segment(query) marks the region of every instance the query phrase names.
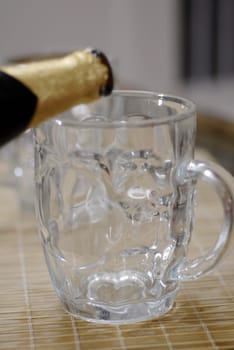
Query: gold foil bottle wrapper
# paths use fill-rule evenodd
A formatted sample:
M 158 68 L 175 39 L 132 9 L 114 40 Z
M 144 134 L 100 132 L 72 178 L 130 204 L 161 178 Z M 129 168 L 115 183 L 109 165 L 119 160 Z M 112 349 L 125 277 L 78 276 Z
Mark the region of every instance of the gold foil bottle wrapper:
M 82 51 L 77 51 L 60 58 L 53 58 L 32 62 L 3 67 L 0 70 L 19 81 L 33 93 L 37 99 L 36 108 L 28 126 L 33 127 L 45 120 L 68 109 L 74 105 L 81 103 L 87 103 L 99 98 L 102 95 L 107 95 L 112 92 L 113 84 L 113 78 L 111 68 L 105 55 L 99 51 L 87 49 Z

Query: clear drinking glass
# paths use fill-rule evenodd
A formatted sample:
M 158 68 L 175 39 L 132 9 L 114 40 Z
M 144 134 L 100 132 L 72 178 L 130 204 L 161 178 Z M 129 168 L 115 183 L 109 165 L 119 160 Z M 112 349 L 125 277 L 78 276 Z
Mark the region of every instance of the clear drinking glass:
M 213 165 L 193 160 L 196 126 L 195 105 L 191 102 L 181 98 L 148 92 L 116 91 L 109 97 L 88 105 L 77 106 L 60 116 L 43 124 L 35 130 L 35 159 L 36 207 L 42 245 L 53 285 L 65 309 L 72 314 L 87 320 L 102 323 L 129 323 L 153 318 L 164 314 L 171 309 L 177 295 L 181 281 L 197 278 L 213 268 L 222 256 L 229 242 L 233 219 L 233 195 L 231 187 L 232 179 L 225 170 Z M 198 179 L 209 182 L 218 193 L 224 212 L 224 221 L 223 228 L 214 246 L 203 256 L 190 260 L 187 255 L 193 224 L 194 193 Z

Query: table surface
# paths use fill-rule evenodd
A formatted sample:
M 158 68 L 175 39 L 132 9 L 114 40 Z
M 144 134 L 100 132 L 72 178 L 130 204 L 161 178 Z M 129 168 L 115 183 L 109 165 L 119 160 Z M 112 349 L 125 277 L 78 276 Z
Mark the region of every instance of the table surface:
M 1 278 L 0 299 L 0 349 L 35 350 L 63 350 L 118 349 L 127 350 L 133 349 L 156 350 L 184 350 L 234 349 L 234 257 L 233 250 L 234 246 L 230 247 L 222 265 L 209 275 L 197 280 L 183 283 L 173 310 L 165 316 L 158 319 L 131 325 L 115 326 L 96 325 L 72 317 L 64 312 L 56 296 L 50 281 L 38 237 L 35 220 L 32 212 L 23 210 L 21 205 L 16 205 L 13 190 L 2 186 L 0 190 L 2 201 L 0 213 L 0 274 Z M 207 247 L 215 241 L 221 226 L 222 214 L 216 195 L 205 185 L 199 185 L 196 215 L 197 221 L 191 244 L 191 256 L 202 253 Z M 199 151 L 200 158 L 210 158 L 204 151 Z

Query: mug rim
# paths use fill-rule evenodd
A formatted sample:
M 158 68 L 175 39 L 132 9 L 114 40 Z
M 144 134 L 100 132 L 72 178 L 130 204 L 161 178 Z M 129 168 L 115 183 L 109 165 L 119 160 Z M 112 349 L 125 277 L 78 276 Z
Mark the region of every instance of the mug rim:
M 131 127 L 135 127 L 154 126 L 164 124 L 172 123 L 189 118 L 193 117 L 196 112 L 196 106 L 194 102 L 186 98 L 180 97 L 180 96 L 163 93 L 154 92 L 149 90 L 114 90 L 110 96 L 101 98 L 102 99 L 109 99 L 117 97 L 130 97 L 135 98 L 139 100 L 140 98 L 154 100 L 158 102 L 158 106 L 174 103 L 176 105 L 181 108 L 181 111 L 178 110 L 170 115 L 165 115 L 155 118 L 144 119 L 134 120 L 122 120 L 114 119 L 107 121 L 100 120 L 96 121 L 87 121 L 87 119 L 82 120 L 78 121 L 77 119 L 66 118 L 65 114 L 75 108 L 82 105 L 75 106 L 64 112 L 52 119 L 46 122 L 55 124 L 58 126 L 70 127 L 77 128 L 75 127 L 84 128 L 108 128 Z M 101 99 L 94 101 L 96 104 Z M 85 104 L 81 104 L 84 105 L 89 105 L 89 103 Z

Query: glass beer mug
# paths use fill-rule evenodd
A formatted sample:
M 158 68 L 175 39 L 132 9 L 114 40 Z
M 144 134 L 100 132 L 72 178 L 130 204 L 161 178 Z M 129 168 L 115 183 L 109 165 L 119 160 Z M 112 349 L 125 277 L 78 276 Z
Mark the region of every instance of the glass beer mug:
M 147 92 L 125 91 L 116 91 L 110 96 L 88 105 L 77 106 L 51 120 L 44 123 L 35 129 L 35 158 L 36 208 L 42 245 L 50 275 L 57 294 L 65 309 L 75 316 L 98 323 L 129 323 L 158 317 L 169 311 L 173 306 L 181 281 L 198 278 L 213 268 L 223 255 L 230 240 L 233 217 L 233 196 L 231 186 L 232 177 L 222 169 L 193 159 L 196 128 L 196 115 L 194 103 L 182 98 Z M 224 225 L 216 242 L 206 254 L 192 259 L 188 258 L 188 248 L 192 232 L 194 211 L 194 196 L 197 180 L 204 180 L 211 184 L 218 193 L 224 212 Z

